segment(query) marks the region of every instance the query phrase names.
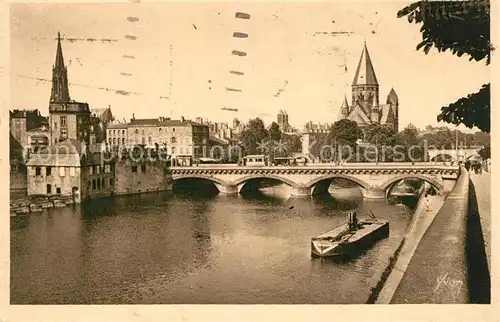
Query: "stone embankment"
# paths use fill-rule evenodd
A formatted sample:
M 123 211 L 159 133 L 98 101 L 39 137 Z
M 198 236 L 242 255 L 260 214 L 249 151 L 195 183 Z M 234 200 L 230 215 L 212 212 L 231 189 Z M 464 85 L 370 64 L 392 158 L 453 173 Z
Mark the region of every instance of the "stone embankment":
M 476 196 L 470 193 L 471 183 L 468 172 L 462 167 L 460 176 L 453 189 L 419 243 L 389 303 L 402 304 L 455 304 L 478 303 L 489 303 L 489 274 L 486 266 L 479 262 L 478 251 L 482 248 L 484 254 L 484 244 L 477 243 L 478 238 L 475 226 L 479 221 L 476 214 L 470 213 L 469 206 Z
M 428 208 L 425 199 L 425 193 L 422 193 L 414 212 L 413 218 L 407 231 L 404 238 L 401 243 L 399 252 L 393 261 L 390 271 L 382 287 L 375 303 L 380 304 L 389 304 L 395 291 L 403 276 L 420 241 L 438 213 L 444 202 L 444 197 L 439 195 L 427 196 L 428 204 Z

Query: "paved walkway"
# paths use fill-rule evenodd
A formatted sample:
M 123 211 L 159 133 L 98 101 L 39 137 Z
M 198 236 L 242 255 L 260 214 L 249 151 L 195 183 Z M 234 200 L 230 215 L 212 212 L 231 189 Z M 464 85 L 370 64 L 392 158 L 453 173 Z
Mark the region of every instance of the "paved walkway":
M 377 304 L 390 304 L 392 297 L 402 278 L 413 255 L 421 239 L 439 211 L 444 201 L 444 197 L 440 196 L 429 196 L 429 210 L 427 210 L 424 200 L 422 200 L 416 210 L 410 227 L 409 227 L 405 237 L 405 241 L 397 260 L 377 299 Z
M 482 174 L 475 174 L 471 172 L 470 177 L 475 189 L 478 206 L 479 214 L 483 236 L 485 244 L 486 253 L 488 264 L 489 269 L 491 273 L 491 263 L 490 259 L 491 255 L 491 173 L 487 172 L 483 172 Z

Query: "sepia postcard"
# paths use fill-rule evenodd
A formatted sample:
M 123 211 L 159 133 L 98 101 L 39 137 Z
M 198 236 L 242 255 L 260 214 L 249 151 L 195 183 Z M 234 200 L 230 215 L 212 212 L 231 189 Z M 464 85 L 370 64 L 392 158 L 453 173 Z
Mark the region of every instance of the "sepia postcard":
M 134 1 L 108 2 L 6 2 L 1 4 L 1 128 L 5 133 L 1 150 L 2 188 L 2 307 L 0 321 L 53 321 L 120 320 L 213 321 L 396 320 L 498 321 L 498 217 L 498 174 L 498 113 L 490 107 L 498 102 L 489 85 L 495 81 L 498 2 L 490 0 L 449 1 L 209 2 Z

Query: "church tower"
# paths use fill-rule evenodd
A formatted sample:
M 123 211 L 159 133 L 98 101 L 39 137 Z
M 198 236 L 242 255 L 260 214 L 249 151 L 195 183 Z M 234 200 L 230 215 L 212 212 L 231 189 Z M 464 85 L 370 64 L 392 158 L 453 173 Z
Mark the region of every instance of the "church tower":
M 347 101 L 347 97 L 345 95 L 344 98 L 343 102 L 341 106 L 341 113 L 339 119 L 344 119 L 348 117 L 350 111 L 349 110 L 349 106 Z
M 64 61 L 62 51 L 60 33 L 58 33 L 58 38 L 56 56 L 55 65 L 53 66 L 52 85 L 52 89 L 50 99 L 50 103 L 66 103 L 70 101 L 68 85 L 67 69 L 64 65 Z
M 394 120 L 387 120 L 393 122 L 393 126 L 396 133 L 399 132 L 399 104 L 398 97 L 394 89 L 392 87 L 391 90 L 388 95 L 387 98 L 386 104 L 390 106 L 390 111 L 393 115 L 389 114 L 393 119 Z
M 56 144 L 67 139 L 74 139 L 91 144 L 90 136 L 94 129 L 91 120 L 90 106 L 86 103 L 77 102 L 70 99 L 68 85 L 67 69 L 64 63 L 62 50 L 60 33 L 58 33 L 57 43 L 56 58 L 53 68 L 52 83 L 52 88 L 49 105 L 50 141 L 51 145 Z
M 352 107 L 358 105 L 362 107 L 366 115 L 370 117 L 371 122 L 378 123 L 380 115 L 379 112 L 379 86 L 372 63 L 367 47 L 365 42 L 352 85 Z

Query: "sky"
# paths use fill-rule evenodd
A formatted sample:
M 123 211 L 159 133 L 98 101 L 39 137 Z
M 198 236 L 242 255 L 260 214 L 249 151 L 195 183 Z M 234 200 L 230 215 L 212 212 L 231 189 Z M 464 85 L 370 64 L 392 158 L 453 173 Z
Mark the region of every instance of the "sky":
M 470 93 L 476 92 L 490 80 L 490 68 L 483 62 L 470 62 L 466 56 L 458 57 L 433 50 L 427 55 L 414 49 L 421 39 L 418 25 L 408 23 L 406 18 L 397 19 L 397 12 L 409 2 L 391 2 L 265 3 L 127 3 L 59 4 L 50 3 L 12 4 L 10 30 L 11 109 L 38 109 L 47 116 L 51 85 L 52 69 L 55 59 L 57 33 L 61 32 L 63 55 L 68 71 L 71 99 L 89 103 L 91 108 L 105 108 L 110 106 L 117 119 L 169 117 L 194 119 L 200 117 L 214 121 L 230 122 L 235 117 L 243 121 L 259 116 L 268 124 L 276 119 L 276 115 L 281 108 L 287 111 L 291 125 L 302 128 L 307 121 L 332 123 L 337 120 L 344 95 L 350 96 L 352 82 L 365 40 L 373 63 L 380 87 L 379 103 L 384 103 L 392 86 L 399 97 L 400 129 L 410 123 L 422 128 L 428 125 L 446 125 L 435 120 L 440 108 Z M 251 19 L 236 19 L 235 12 L 249 13 Z M 234 38 L 233 32 L 246 32 L 249 38 Z M 244 51 L 246 56 L 231 55 L 233 50 Z M 241 92 L 227 92 L 225 87 L 241 89 Z M 244 75 L 231 75 L 230 70 L 242 71 Z M 127 96 L 115 91 L 133 92 Z M 221 108 L 239 109 L 229 112 Z

